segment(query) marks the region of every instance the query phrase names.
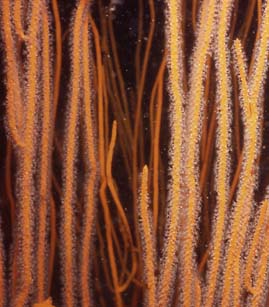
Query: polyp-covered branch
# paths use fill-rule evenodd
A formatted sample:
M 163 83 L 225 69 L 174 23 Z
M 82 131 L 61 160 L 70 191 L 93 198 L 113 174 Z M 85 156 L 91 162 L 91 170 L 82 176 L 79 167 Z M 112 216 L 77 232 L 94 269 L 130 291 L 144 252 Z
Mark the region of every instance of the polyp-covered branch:
M 63 296 L 66 307 L 76 306 L 75 293 L 75 260 L 74 249 L 75 247 L 73 227 L 74 218 L 73 207 L 73 197 L 75 182 L 75 162 L 77 147 L 77 131 L 80 100 L 81 88 L 81 75 L 82 67 L 80 50 L 82 49 L 82 33 L 85 18 L 87 18 L 89 1 L 87 0 L 80 0 L 77 4 L 72 30 L 72 40 L 70 89 L 70 94 L 68 104 L 68 109 L 66 122 L 65 151 L 63 177 L 63 186 L 61 231 L 62 253 L 62 266 L 63 272 L 64 294 Z
M 182 164 L 183 114 L 183 101 L 184 97 L 183 88 L 183 57 L 182 34 L 182 1 L 172 0 L 168 0 L 167 23 L 168 62 L 169 72 L 169 90 L 171 101 L 171 122 L 170 165 L 171 182 L 169 184 L 169 196 L 167 212 L 166 229 L 166 233 L 167 239 L 164 246 L 160 278 L 158 284 L 158 306 L 163 307 L 168 306 L 172 292 L 172 285 L 175 277 L 176 253 L 178 249 L 179 224 L 180 220 L 180 199 L 181 191 L 180 187 L 182 184 L 180 176 Z
M 203 80 L 206 69 L 206 60 L 211 48 L 211 44 L 215 26 L 215 17 L 217 6 L 217 1 L 212 0 L 203 1 L 201 9 L 199 24 L 193 55 L 190 78 L 190 91 L 188 97 L 187 122 L 186 131 L 186 153 L 184 164 L 185 169 L 186 191 L 186 202 L 183 206 L 185 211 L 185 215 L 182 250 L 181 255 L 181 276 L 184 277 L 184 285 L 182 290 L 183 294 L 183 306 L 190 306 L 193 299 L 192 295 L 193 291 L 193 284 L 196 278 L 194 254 L 196 243 L 195 235 L 197 224 L 197 218 L 199 210 L 200 201 L 198 185 L 198 147 L 200 136 L 200 128 L 202 121 L 202 112 L 204 104 L 203 98 L 204 92 L 204 84 Z
M 227 0 L 221 1 L 218 9 L 217 26 L 217 32 L 215 38 L 216 42 L 215 43 L 216 47 L 215 54 L 217 69 L 217 76 L 218 80 L 217 84 L 218 110 L 217 108 L 218 115 L 217 156 L 217 176 L 216 180 L 217 200 L 217 206 L 215 212 L 215 216 L 213 224 L 213 233 L 210 252 L 210 260 L 209 260 L 204 303 L 205 306 L 212 306 L 214 300 L 214 296 L 216 291 L 217 279 L 219 273 L 222 256 L 223 239 L 225 228 L 225 224 L 227 212 L 227 206 L 229 186 L 229 159 L 230 137 L 230 128 L 231 116 L 230 107 L 231 83 L 229 77 L 230 56 L 227 44 L 227 37 L 232 6 L 234 1 L 233 0 L 225 1 Z
M 233 290 L 234 304 L 240 304 L 240 271 L 241 255 L 244 244 L 247 228 L 250 217 L 253 201 L 253 196 L 256 180 L 257 173 L 255 167 L 256 160 L 259 153 L 260 124 L 261 108 L 261 95 L 263 91 L 263 84 L 267 65 L 269 37 L 269 2 L 266 1 L 262 24 L 261 35 L 256 47 L 255 52 L 254 68 L 249 78 L 249 83 L 246 78 L 244 58 L 239 40 L 235 42 L 235 47 L 236 63 L 238 67 L 238 73 L 240 82 L 243 113 L 244 131 L 243 163 L 236 200 L 233 206 L 233 210 L 230 227 L 230 233 L 229 242 L 226 250 L 222 297 L 222 304 L 229 304 L 231 291 Z

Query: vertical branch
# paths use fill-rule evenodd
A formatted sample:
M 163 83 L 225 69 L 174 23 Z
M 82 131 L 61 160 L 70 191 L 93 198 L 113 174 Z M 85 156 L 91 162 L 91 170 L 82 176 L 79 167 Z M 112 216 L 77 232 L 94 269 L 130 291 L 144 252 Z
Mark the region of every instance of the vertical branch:
M 90 79 L 90 75 L 92 70 L 93 62 L 90 51 L 89 36 L 89 20 L 87 17 L 84 22 L 82 40 L 82 52 L 83 74 L 83 111 L 84 117 L 85 139 L 87 170 L 86 169 L 87 177 L 85 185 L 85 199 L 83 227 L 82 231 L 80 273 L 80 282 L 81 300 L 82 306 L 88 307 L 93 304 L 89 289 L 90 285 L 89 280 L 90 272 L 90 268 L 89 266 L 93 256 L 92 243 L 95 221 L 94 223 L 97 185 L 96 186 L 97 176 L 97 169 L 95 136 L 94 131 L 93 108 L 94 97 L 93 96 L 92 82 Z
M 65 149 L 65 153 L 63 175 L 63 185 L 62 210 L 61 230 L 62 252 L 62 264 L 64 288 L 64 292 L 63 297 L 65 305 L 68 307 L 76 306 L 75 293 L 75 261 L 74 250 L 75 246 L 74 237 L 75 235 L 73 230 L 74 224 L 73 201 L 75 182 L 75 162 L 77 147 L 77 137 L 78 117 L 80 97 L 81 75 L 82 64 L 81 61 L 80 51 L 82 47 L 82 34 L 83 22 L 88 9 L 88 0 L 80 0 L 78 3 L 74 18 L 72 37 L 71 69 L 70 86 L 70 95 L 68 103 L 68 113 L 66 121 Z
M 232 217 L 230 227 L 230 233 L 229 242 L 226 250 L 225 265 L 223 283 L 222 304 L 229 302 L 229 297 L 233 287 L 233 291 L 234 297 L 240 298 L 240 287 L 237 285 L 240 274 L 240 260 L 251 211 L 251 206 L 253 202 L 253 197 L 257 174 L 257 170 L 255 167 L 255 162 L 259 153 L 260 149 L 259 143 L 260 133 L 261 100 L 263 89 L 263 81 L 265 77 L 267 66 L 269 38 L 269 3 L 267 0 L 265 6 L 263 16 L 261 34 L 260 38 L 255 48 L 255 64 L 249 78 L 249 82 L 247 82 L 245 63 L 241 45 L 238 39 L 235 43 L 235 56 L 238 69 L 238 74 L 240 82 L 240 88 L 242 95 L 243 118 L 245 132 L 244 135 L 243 161 L 236 201 L 233 206 Z M 235 305 L 241 302 L 235 301 Z
M 171 181 L 169 185 L 169 201 L 167 210 L 166 235 L 167 239 L 164 246 L 163 255 L 163 261 L 161 265 L 161 270 L 160 279 L 158 285 L 158 306 L 163 307 L 169 305 L 175 276 L 176 254 L 178 247 L 178 237 L 180 217 L 180 196 L 181 192 L 180 188 L 182 184 L 180 176 L 182 172 L 182 149 L 183 127 L 183 86 L 182 88 L 183 80 L 182 76 L 183 74 L 182 32 L 181 17 L 182 19 L 182 1 L 170 0 L 168 3 L 167 19 L 168 23 L 167 35 L 168 47 L 169 87 L 171 102 L 171 116 L 170 120 L 171 124 L 170 159 L 170 171 Z
M 157 95 L 157 102 L 156 119 L 156 123 L 153 136 L 153 224 L 155 236 L 157 233 L 158 226 L 159 208 L 159 177 L 160 155 L 160 139 L 161 121 L 163 102 L 163 84 L 164 74 L 166 66 L 166 53 L 165 53 L 162 60 L 156 80 L 157 88 L 156 87 Z
M 42 10 L 42 90 L 42 119 L 41 150 L 41 154 L 39 172 L 39 195 L 38 218 L 38 233 L 37 256 L 37 301 L 42 302 L 48 294 L 47 275 L 48 270 L 46 257 L 48 245 L 47 240 L 48 235 L 47 220 L 49 209 L 49 203 L 51 198 L 50 193 L 51 158 L 51 152 L 52 148 L 51 144 L 52 140 L 52 100 L 51 85 L 52 77 L 51 66 L 50 33 L 49 35 L 50 26 L 46 4 L 44 4 Z
M 187 200 L 184 206 L 186 210 L 186 218 L 184 224 L 184 236 L 182 256 L 182 276 L 184 276 L 183 299 L 183 306 L 191 306 L 194 277 L 194 266 L 195 260 L 194 253 L 196 244 L 195 239 L 195 235 L 200 201 L 198 183 L 198 177 L 197 173 L 198 169 L 198 146 L 200 138 L 199 132 L 202 120 L 202 113 L 204 104 L 203 100 L 204 90 L 203 80 L 206 69 L 206 60 L 211 47 L 211 43 L 215 24 L 215 16 L 217 5 L 217 1 L 213 0 L 203 1 L 201 14 L 197 31 L 197 35 L 193 57 L 192 67 L 190 79 L 190 90 L 188 99 L 187 128 L 186 156 L 185 167 L 187 195 Z
M 148 167 L 145 165 L 142 172 L 140 191 L 140 198 L 138 206 L 140 231 L 141 235 L 142 246 L 144 257 L 144 271 L 146 283 L 146 297 L 144 301 L 145 306 L 149 306 L 153 307 L 157 306 L 156 295 L 156 280 L 155 276 L 156 258 L 155 242 L 154 237 L 152 219 L 152 215 L 149 208 L 148 191 Z
M 19 202 L 20 208 L 18 232 L 17 234 L 20 242 L 20 248 L 19 252 L 21 265 L 19 290 L 15 299 L 15 306 L 23 306 L 28 300 L 32 290 L 33 280 L 33 263 L 32 259 L 33 251 L 33 215 L 32 211 L 33 197 L 33 181 L 34 169 L 35 149 L 36 141 L 35 137 L 37 109 L 37 99 L 38 60 L 38 53 L 39 47 L 38 33 L 40 25 L 41 0 L 36 1 L 32 2 L 31 9 L 31 16 L 27 36 L 27 42 L 26 46 L 27 52 L 27 61 L 26 102 L 25 128 L 24 135 L 24 142 L 25 146 L 20 153 L 19 168 L 20 179 L 19 184 Z
M 55 38 L 56 46 L 55 65 L 54 69 L 53 90 L 53 108 L 52 125 L 55 127 L 59 97 L 60 89 L 60 82 L 62 63 L 62 33 L 61 22 L 59 13 L 58 0 L 52 0 L 52 9 L 54 18 L 55 26 Z M 56 215 L 55 202 L 52 196 L 50 202 L 50 257 L 49 262 L 48 285 L 48 292 L 50 292 L 52 284 L 52 279 L 54 266 L 56 243 Z M 54 133 L 55 128 L 51 130 L 53 130 L 52 137 L 53 138 L 55 134 Z
M 218 110 L 218 123 L 217 146 L 217 175 L 216 179 L 217 201 L 217 206 L 215 212 L 215 222 L 213 226 L 213 236 L 211 245 L 209 265 L 206 284 L 207 282 L 204 306 L 212 306 L 216 289 L 216 284 L 222 257 L 223 238 L 224 234 L 228 200 L 229 184 L 229 170 L 230 129 L 231 117 L 230 108 L 231 82 L 229 78 L 229 73 L 230 57 L 227 44 L 227 39 L 231 10 L 233 4 L 233 0 L 222 0 L 219 7 L 218 22 L 218 26 L 216 38 L 216 49 L 215 54 L 217 65 L 217 74 L 218 80 L 217 84 Z

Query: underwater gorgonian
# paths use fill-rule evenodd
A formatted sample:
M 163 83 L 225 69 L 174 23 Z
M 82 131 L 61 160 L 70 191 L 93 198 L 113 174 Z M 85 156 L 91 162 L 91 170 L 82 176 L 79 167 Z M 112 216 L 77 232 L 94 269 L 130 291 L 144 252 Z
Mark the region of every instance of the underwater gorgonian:
M 134 306 L 164 307 L 171 306 L 198 307 L 267 306 L 269 279 L 269 181 L 268 164 L 269 110 L 268 105 L 269 0 L 140 0 L 134 1 L 112 0 L 0 0 L 1 56 L 0 106 L 1 110 L 0 137 L 0 307 L 47 307 Z

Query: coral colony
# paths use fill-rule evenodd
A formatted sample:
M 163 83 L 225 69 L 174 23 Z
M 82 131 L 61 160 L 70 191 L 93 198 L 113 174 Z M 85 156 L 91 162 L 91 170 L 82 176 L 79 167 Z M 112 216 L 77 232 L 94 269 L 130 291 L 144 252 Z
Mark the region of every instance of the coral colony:
M 1 56 L 0 104 L 1 110 L 0 135 L 0 307 L 89 307 L 93 306 L 210 307 L 269 306 L 269 150 L 268 64 L 269 56 L 269 0 L 139 0 L 133 1 L 75 0 L 0 0 Z

